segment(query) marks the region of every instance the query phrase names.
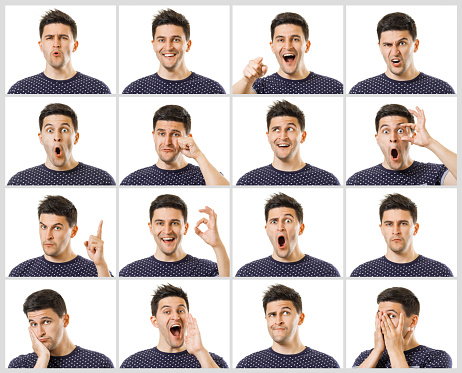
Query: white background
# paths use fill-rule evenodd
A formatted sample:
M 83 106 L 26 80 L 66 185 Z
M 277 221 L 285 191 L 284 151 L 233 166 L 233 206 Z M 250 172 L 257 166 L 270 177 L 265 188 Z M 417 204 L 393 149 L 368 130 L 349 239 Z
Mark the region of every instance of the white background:
M 414 55 L 414 62 L 417 70 L 448 82 L 457 93 L 457 8 L 453 6 L 427 6 L 423 5 L 411 6 L 391 5 L 393 6 L 346 6 L 346 64 L 347 78 L 346 93 L 358 82 L 386 72 L 386 65 L 378 47 L 377 24 L 385 15 L 395 12 L 404 12 L 414 19 L 417 29 L 417 38 L 420 42 L 418 50 Z
M 5 299 L 9 299 L 5 307 L 5 338 L 8 342 L 5 346 L 5 366 L 7 367 L 10 361 L 19 355 L 33 352 L 32 346 L 28 330 L 29 322 L 23 311 L 23 303 L 30 294 L 43 289 L 51 289 L 57 291 L 64 299 L 69 317 L 69 324 L 66 329 L 72 342 L 80 347 L 102 353 L 110 358 L 116 367 L 116 288 L 115 280 L 77 280 L 35 279 L 22 281 L 14 280 L 6 280 Z
M 457 368 L 457 284 L 455 280 L 396 280 L 392 279 L 368 281 L 360 280 L 347 280 L 346 297 L 346 318 L 347 322 L 346 333 L 346 366 L 351 368 L 359 354 L 374 347 L 375 314 L 378 308 L 376 301 L 378 294 L 389 287 L 403 287 L 412 291 L 420 301 L 420 315 L 415 334 L 418 343 L 434 349 L 440 349 L 445 351 L 451 356 L 453 363 L 452 367 Z
M 263 57 L 263 63 L 268 66 L 267 76 L 279 71 L 279 65 L 270 47 L 271 37 L 270 29 L 272 20 L 279 14 L 285 12 L 293 12 L 299 14 L 307 21 L 309 28 L 309 38 L 311 45 L 309 52 L 304 55 L 305 64 L 310 71 L 336 79 L 343 83 L 343 7 L 339 6 L 233 6 L 233 84 L 242 78 L 244 69 L 250 60 L 259 57 Z
M 333 264 L 342 276 L 343 268 L 343 205 L 342 190 L 329 188 L 241 188 L 233 190 L 233 263 L 232 271 L 234 275 L 244 264 L 272 255 L 273 248 L 264 228 L 266 224 L 264 212 L 266 201 L 274 193 L 282 192 L 296 199 L 303 206 L 305 231 L 299 238 L 299 245 L 302 252 Z
M 116 89 L 116 6 L 92 6 L 90 12 L 88 6 L 46 5 L 44 6 L 5 6 L 5 93 L 17 81 L 44 71 L 46 62 L 38 44 L 40 40 L 39 29 L 40 20 L 47 11 L 57 8 L 72 17 L 77 25 L 77 40 L 79 44 L 77 51 L 72 54 L 72 64 L 75 70 L 104 82 L 114 94 Z
M 189 22 L 191 31 L 190 39 L 192 43 L 190 51 L 185 56 L 186 67 L 191 71 L 217 81 L 224 87 L 225 91 L 229 93 L 230 69 L 229 58 L 230 48 L 229 44 L 230 24 L 229 6 L 182 6 L 162 5 L 160 6 L 119 6 L 119 92 L 122 93 L 123 89 L 133 81 L 158 72 L 159 62 L 152 47 L 152 20 L 159 11 L 170 8 L 179 13 L 183 14 Z
M 26 260 L 38 257 L 43 255 L 39 234 L 39 222 L 37 212 L 38 204 L 48 195 L 59 195 L 63 196 L 72 202 L 78 211 L 77 225 L 79 229 L 77 234 L 72 240 L 72 248 L 75 253 L 89 259 L 84 243 L 92 235 L 96 235 L 99 222 L 103 220 L 102 238 L 104 242 L 104 257 L 112 274 L 116 276 L 116 199 L 115 188 L 47 188 L 5 188 L 5 216 L 9 217 L 5 220 L 5 275 L 7 276 L 14 267 Z
M 284 99 L 299 107 L 305 113 L 305 128 L 307 135 L 305 142 L 300 145 L 302 159 L 305 162 L 334 174 L 343 185 L 343 103 L 342 98 L 297 97 L 291 96 Z M 274 102 L 284 98 L 265 97 L 260 96 L 256 97 L 239 97 L 233 98 L 233 184 L 237 183 L 238 179 L 248 172 L 256 168 L 262 167 L 272 163 L 274 155 L 266 134 L 267 130 L 266 117 L 269 108 Z
M 151 166 L 156 163 L 158 159 L 152 134 L 154 113 L 161 107 L 165 105 L 179 105 L 186 109 L 191 117 L 191 133 L 198 146 L 215 168 L 230 181 L 230 143 L 229 139 L 230 127 L 230 116 L 229 99 L 225 97 L 183 97 L 165 97 L 121 97 L 119 103 L 119 138 L 120 182 L 129 174 L 139 169 Z M 194 159 L 185 157 L 186 162 L 198 165 Z
M 78 143 L 74 145 L 73 154 L 75 160 L 108 171 L 116 181 L 116 115 L 115 98 L 107 97 L 100 97 L 96 99 L 88 97 L 53 97 L 5 97 L 6 104 L 5 123 L 5 136 L 9 140 L 5 142 L 5 183 L 17 173 L 28 168 L 44 164 L 46 160 L 46 153 L 38 136 L 39 130 L 39 116 L 44 107 L 51 103 L 60 103 L 70 106 L 77 115 L 78 123 L 78 131 L 80 135 Z
M 127 357 L 137 352 L 157 346 L 159 339 L 159 331 L 150 323 L 151 307 L 150 303 L 153 295 L 158 286 L 169 283 L 175 286 L 180 287 L 187 293 L 192 316 L 197 320 L 203 344 L 207 350 L 221 356 L 230 367 L 230 295 L 229 280 L 210 279 L 204 280 L 178 280 L 174 279 L 162 280 L 143 280 L 121 279 L 119 283 L 119 363 L 120 366 Z
M 348 97 L 346 111 L 346 175 L 347 179 L 357 172 L 383 162 L 384 157 L 375 139 L 375 118 L 377 113 L 383 105 L 392 104 L 399 104 L 415 111 L 416 105 L 424 110 L 426 119 L 426 128 L 429 134 L 447 148 L 455 152 L 457 151 L 457 98 L 445 97 L 391 96 L 393 97 Z M 442 163 L 433 152 L 413 144 L 410 149 L 411 159 L 421 162 Z
M 417 253 L 446 264 L 457 277 L 457 189 L 425 188 L 398 188 L 389 187 L 385 188 L 347 188 L 346 222 L 347 270 L 348 277 L 354 269 L 361 264 L 385 255 L 387 247 L 379 227 L 380 222 L 379 213 L 380 204 L 387 194 L 399 193 L 409 198 L 417 205 L 419 230 L 413 241 Z M 431 201 L 438 201 L 432 204 Z
M 269 348 L 273 342 L 268 332 L 263 307 L 263 294 L 271 285 L 280 284 L 293 288 L 301 295 L 305 319 L 299 330 L 301 341 L 304 345 L 332 356 L 343 368 L 343 319 L 342 315 L 343 301 L 343 282 L 337 279 L 327 280 L 280 280 L 276 279 L 264 280 L 240 280 L 236 279 L 233 284 L 233 368 L 242 359 L 249 354 Z
M 212 208 L 217 214 L 218 231 L 227 251 L 230 257 L 230 229 L 229 190 L 225 188 L 149 188 L 132 188 L 120 188 L 119 193 L 119 270 L 129 263 L 154 255 L 156 246 L 153 236 L 149 233 L 149 209 L 152 201 L 160 195 L 165 194 L 173 194 L 179 196 L 187 204 L 189 228 L 187 233 L 183 238 L 182 247 L 186 253 L 199 258 L 204 258 L 216 262 L 216 257 L 213 249 L 194 233 L 194 228 L 197 222 L 203 217 L 208 219 L 208 215 L 204 213 L 199 213 L 198 209 L 203 209 L 206 205 Z M 199 228 L 204 232 L 207 228 L 202 224 Z

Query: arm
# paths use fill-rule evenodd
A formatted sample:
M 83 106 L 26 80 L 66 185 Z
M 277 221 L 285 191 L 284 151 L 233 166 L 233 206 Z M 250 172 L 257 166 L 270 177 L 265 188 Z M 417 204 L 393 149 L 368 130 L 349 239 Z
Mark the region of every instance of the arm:
M 389 316 L 386 314 L 382 315 L 381 326 L 384 337 L 385 344 L 388 354 L 390 358 L 390 363 L 392 368 L 409 368 L 409 367 L 404 355 L 404 351 L 413 333 L 413 329 L 409 330 L 404 338 L 402 336 L 404 321 L 404 314 L 400 312 L 398 326 L 395 328 Z
M 256 93 L 252 90 L 252 86 L 256 79 L 261 77 L 265 75 L 268 69 L 266 65 L 264 65 L 262 61 L 263 60 L 262 56 L 257 58 L 249 61 L 248 65 L 244 69 L 243 73 L 244 73 L 243 77 L 237 82 L 233 86 L 233 94 L 252 94 Z
M 195 159 L 199 166 L 206 183 L 206 185 L 229 185 L 228 181 L 208 160 L 198 147 L 191 135 L 186 137 L 182 137 L 178 139 L 178 145 L 179 143 L 181 153 L 185 155 L 186 157 Z
M 199 210 L 199 212 L 209 214 L 209 221 L 205 218 L 200 219 L 197 223 L 195 227 L 195 233 L 205 241 L 209 245 L 212 247 L 215 253 L 217 261 L 219 276 L 222 277 L 230 277 L 230 261 L 225 248 L 220 238 L 217 227 L 217 214 L 209 207 L 207 206 L 203 209 Z M 203 233 L 199 228 L 200 224 L 205 224 L 208 229 Z
M 374 344 L 374 348 L 371 352 L 369 356 L 357 367 L 360 368 L 376 368 L 377 364 L 385 349 L 384 337 L 382 333 L 380 322 L 380 318 L 382 314 L 382 311 L 376 313 L 375 321 Z
M 96 236 L 90 235 L 89 240 L 84 242 L 84 244 L 87 250 L 87 254 L 94 263 L 97 269 L 98 277 L 110 277 L 110 275 L 107 264 L 105 261 L 103 251 L 104 245 L 104 241 L 101 239 L 102 235 L 102 227 L 103 221 L 100 221 Z
M 187 335 L 185 337 L 185 342 L 187 349 L 188 353 L 194 355 L 198 360 L 202 368 L 219 368 L 208 352 L 202 344 L 200 333 L 197 323 L 196 319 L 192 317 L 192 316 L 189 312 L 186 316 Z
M 32 347 L 37 356 L 38 357 L 35 365 L 34 368 L 47 368 L 48 366 L 49 361 L 50 357 L 50 353 L 48 349 L 41 343 L 35 334 L 30 327 L 28 329 L 32 344 Z
M 444 146 L 430 136 L 425 126 L 426 121 L 424 111 L 418 107 L 416 107 L 416 111 L 409 109 L 409 112 L 417 118 L 417 123 L 406 123 L 401 125 L 415 129 L 413 136 L 403 136 L 401 140 L 409 141 L 413 144 L 426 148 L 433 152 L 448 169 L 449 171 L 444 180 L 444 185 L 457 185 L 457 154 L 444 147 Z

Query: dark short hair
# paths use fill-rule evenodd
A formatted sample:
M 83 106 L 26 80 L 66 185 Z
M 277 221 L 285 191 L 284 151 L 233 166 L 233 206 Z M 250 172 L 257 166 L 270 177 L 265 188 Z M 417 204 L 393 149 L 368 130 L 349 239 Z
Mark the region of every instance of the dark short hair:
M 281 13 L 276 16 L 273 20 L 271 24 L 271 41 L 274 37 L 275 27 L 285 24 L 293 24 L 301 27 L 306 41 L 309 39 L 309 28 L 307 23 L 305 19 L 300 15 L 296 13 L 287 12 Z
M 155 210 L 162 208 L 171 208 L 176 209 L 181 211 L 184 219 L 185 224 L 187 221 L 187 216 L 188 212 L 186 203 L 179 197 L 175 195 L 167 194 L 163 194 L 165 195 L 160 195 L 151 203 L 149 212 L 150 216 L 150 222 L 152 221 L 153 215 Z
M 378 39 L 380 42 L 382 32 L 399 30 L 398 31 L 406 30 L 409 31 L 413 41 L 417 38 L 417 30 L 416 25 L 413 19 L 409 15 L 400 12 L 396 12 L 385 15 L 378 23 L 377 26 L 377 31 Z
M 75 21 L 67 14 L 57 9 L 53 9 L 55 10 L 50 10 L 45 13 L 42 17 L 40 22 L 39 29 L 40 39 L 43 34 L 44 27 L 49 24 L 61 24 L 68 25 L 71 29 L 72 35 L 74 40 L 78 39 L 77 38 L 77 26 Z
M 178 13 L 171 9 L 165 10 L 160 10 L 157 15 L 154 16 L 152 23 L 152 32 L 153 40 L 155 40 L 155 35 L 157 27 L 164 25 L 173 25 L 182 27 L 185 35 L 186 41 L 189 41 L 190 37 L 190 26 L 189 22 L 184 15 Z
M 295 117 L 298 121 L 301 131 L 305 131 L 305 116 L 302 110 L 301 110 L 295 105 L 285 100 L 280 100 L 274 102 L 269 108 L 266 119 L 267 121 L 267 130 L 269 130 L 271 120 L 276 117 L 285 117 L 283 116 Z
M 303 209 L 302 205 L 293 198 L 283 193 L 277 193 L 271 195 L 269 199 L 266 201 L 265 208 L 265 222 L 268 222 L 268 217 L 269 211 L 275 208 L 285 207 L 294 209 L 299 223 L 303 223 Z
M 406 197 L 397 193 L 392 194 L 388 194 L 381 202 L 379 210 L 380 222 L 382 222 L 384 212 L 390 210 L 400 210 L 409 211 L 413 220 L 413 224 L 417 223 L 417 206 L 413 201 Z
M 191 128 L 191 119 L 190 115 L 187 110 L 182 107 L 178 105 L 167 105 L 158 109 L 155 113 L 153 119 L 153 130 L 155 131 L 156 126 L 157 122 L 161 120 L 166 121 L 172 121 L 179 122 L 183 123 L 185 129 L 186 135 L 189 135 Z
M 399 287 L 393 287 L 385 290 L 380 293 L 377 297 L 377 304 L 384 302 L 392 302 L 401 304 L 404 311 L 407 317 L 411 317 L 413 315 L 419 315 L 420 309 L 420 304 L 418 299 L 413 292 L 405 288 Z
M 379 111 L 377 112 L 375 120 L 376 131 L 378 134 L 379 127 L 379 123 L 382 118 L 392 116 L 398 116 L 403 117 L 407 119 L 408 123 L 414 123 L 414 118 L 407 108 L 401 105 L 397 104 L 388 104 L 381 107 Z
M 65 217 L 70 227 L 76 226 L 77 222 L 77 210 L 73 203 L 67 199 L 62 196 L 55 196 L 47 195 L 45 199 L 41 201 L 38 207 L 38 215 L 39 219 L 42 214 L 50 214 Z
M 276 301 L 283 300 L 291 301 L 294 305 L 298 314 L 302 313 L 302 301 L 301 297 L 299 293 L 293 289 L 284 285 L 276 284 L 271 286 L 264 292 L 263 301 L 263 308 L 266 315 L 266 309 L 268 303 Z
M 28 312 L 32 312 L 46 309 L 51 308 L 60 318 L 66 314 L 67 314 L 66 305 L 64 300 L 60 294 L 53 290 L 49 289 L 45 289 L 33 293 L 27 297 L 23 305 L 23 311 L 27 317 Z
M 52 103 L 45 106 L 45 107 L 41 112 L 39 118 L 39 128 L 41 133 L 43 126 L 43 122 L 46 117 L 53 115 L 62 115 L 71 118 L 73 126 L 75 132 L 78 132 L 78 121 L 77 116 L 73 109 L 68 106 L 64 104 L 58 103 Z
M 184 299 L 186 304 L 187 309 L 189 312 L 189 304 L 188 297 L 186 293 L 182 288 L 174 286 L 170 284 L 161 285 L 156 289 L 151 302 L 151 308 L 152 316 L 156 316 L 158 309 L 159 302 L 163 299 L 169 297 L 178 297 Z

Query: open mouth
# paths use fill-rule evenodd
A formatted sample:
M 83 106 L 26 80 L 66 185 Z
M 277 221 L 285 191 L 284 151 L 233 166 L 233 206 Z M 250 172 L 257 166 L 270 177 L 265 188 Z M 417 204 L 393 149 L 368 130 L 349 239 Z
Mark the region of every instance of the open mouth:
M 166 53 L 162 56 L 167 57 L 173 57 L 176 55 L 173 53 Z
M 399 156 L 399 153 L 397 149 L 392 149 L 391 152 L 391 157 L 394 161 L 398 160 Z
M 181 332 L 182 329 L 180 324 L 175 324 L 171 326 L 170 329 L 171 334 L 176 337 L 180 336 Z
M 287 144 L 278 144 L 277 146 L 280 148 L 287 148 L 291 145 Z
M 165 237 L 160 239 L 163 240 L 161 241 L 168 243 L 170 243 L 174 241 L 174 238 L 172 237 Z
M 286 240 L 284 236 L 279 236 L 278 239 L 278 247 L 280 248 L 284 248 L 286 244 Z
M 398 59 L 392 59 L 391 61 L 394 66 L 397 66 L 402 62 Z
M 61 156 L 62 155 L 62 151 L 60 147 L 55 147 L 55 153 L 57 156 Z
M 284 58 L 285 62 L 290 63 L 294 61 L 295 59 L 295 55 L 291 53 L 288 53 L 283 55 L 283 60 Z

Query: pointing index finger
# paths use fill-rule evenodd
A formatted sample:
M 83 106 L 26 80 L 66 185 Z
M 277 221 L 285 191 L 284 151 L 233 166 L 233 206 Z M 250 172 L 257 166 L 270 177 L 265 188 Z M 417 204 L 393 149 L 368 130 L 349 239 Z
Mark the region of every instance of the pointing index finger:
M 100 239 L 102 238 L 102 230 L 103 220 L 101 220 L 99 224 L 96 236 Z

